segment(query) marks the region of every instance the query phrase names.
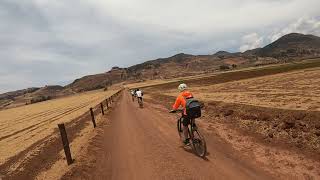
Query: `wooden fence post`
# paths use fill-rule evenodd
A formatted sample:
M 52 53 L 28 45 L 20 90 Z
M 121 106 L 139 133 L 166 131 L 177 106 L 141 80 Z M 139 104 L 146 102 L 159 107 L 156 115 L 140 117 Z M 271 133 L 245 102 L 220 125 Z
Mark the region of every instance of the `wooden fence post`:
M 96 127 L 96 121 L 95 123 L 94 113 L 92 108 L 90 108 L 90 111 L 93 124 L 94 128 Z
M 67 136 L 66 130 L 65 129 L 65 125 L 63 124 L 58 124 L 58 125 L 60 132 L 62 140 L 62 142 L 64 150 L 66 156 L 67 164 L 69 165 L 73 163 L 73 159 L 72 159 L 70 150 L 69 143 Z
M 104 115 L 103 103 L 102 102 L 100 103 L 101 111 L 102 115 Z
M 108 101 L 108 99 L 106 99 L 107 110 L 109 108 Z

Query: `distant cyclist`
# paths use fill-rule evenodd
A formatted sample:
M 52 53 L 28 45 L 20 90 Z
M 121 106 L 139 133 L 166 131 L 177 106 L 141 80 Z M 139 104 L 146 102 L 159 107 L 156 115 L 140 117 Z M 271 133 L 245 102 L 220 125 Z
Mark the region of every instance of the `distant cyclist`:
M 143 92 L 139 89 L 137 89 L 135 93 L 138 99 L 138 103 L 142 102 L 141 103 L 143 102 L 142 96 L 143 98 Z
M 182 120 L 183 128 L 184 139 L 183 143 L 186 145 L 190 144 L 190 139 L 188 135 L 188 125 L 190 124 L 190 120 L 191 120 L 188 116 L 186 112 L 186 99 L 193 98 L 193 97 L 192 93 L 187 90 L 187 85 L 183 83 L 179 85 L 178 88 L 180 92 L 180 93 L 176 99 L 176 100 L 172 108 L 173 108 L 173 111 L 178 110 L 178 109 L 181 105 L 183 107 L 183 111 L 181 119 Z
M 135 96 L 135 92 L 136 91 L 132 90 L 131 89 L 132 101 L 134 101 Z
M 136 93 L 137 89 L 134 89 L 134 95 L 136 98 Z

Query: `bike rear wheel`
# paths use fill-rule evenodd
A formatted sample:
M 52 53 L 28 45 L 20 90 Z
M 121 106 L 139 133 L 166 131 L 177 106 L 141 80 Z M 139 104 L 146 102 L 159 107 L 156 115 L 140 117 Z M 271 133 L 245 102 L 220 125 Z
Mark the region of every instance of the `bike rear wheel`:
M 200 132 L 197 128 L 198 127 L 193 127 L 192 130 L 191 129 L 193 135 L 192 140 L 192 146 L 196 154 L 200 157 L 205 157 L 207 153 L 207 149 L 205 140 L 201 133 Z

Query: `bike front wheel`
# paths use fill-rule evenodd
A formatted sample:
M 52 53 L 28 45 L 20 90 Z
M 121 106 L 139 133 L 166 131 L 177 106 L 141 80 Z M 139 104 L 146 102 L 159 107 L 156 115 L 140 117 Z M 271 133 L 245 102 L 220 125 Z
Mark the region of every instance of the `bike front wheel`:
M 143 103 L 140 99 L 139 103 L 139 107 L 142 108 L 143 108 Z
M 182 118 L 178 119 L 177 124 L 177 130 L 181 141 L 181 143 L 183 139 L 183 135 L 182 124 L 181 119 Z
M 192 130 L 193 135 L 192 142 L 192 146 L 196 154 L 200 157 L 205 157 L 207 153 L 207 150 L 206 143 L 204 138 L 198 129 L 194 128 Z

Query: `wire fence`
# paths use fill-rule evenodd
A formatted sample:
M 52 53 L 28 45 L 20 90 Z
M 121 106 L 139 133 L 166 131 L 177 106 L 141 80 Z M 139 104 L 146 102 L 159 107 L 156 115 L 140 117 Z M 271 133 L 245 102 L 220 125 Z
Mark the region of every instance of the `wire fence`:
M 115 93 L 102 101 L 95 106 L 94 107 L 90 107 L 89 111 L 91 119 L 93 126 L 93 128 L 96 128 L 97 124 L 96 123 L 96 116 L 100 114 L 105 115 L 105 111 L 106 113 L 110 108 L 111 110 L 111 106 L 117 99 L 117 98 L 123 90 L 122 88 Z M 70 144 L 69 141 L 65 124 L 63 123 L 59 124 L 58 123 L 58 127 L 60 132 L 62 143 L 63 148 L 65 153 L 66 159 L 68 165 L 72 164 L 74 161 L 74 159 L 72 157 L 71 150 L 69 144 Z M 1 180 L 1 176 L 0 175 L 0 180 Z

